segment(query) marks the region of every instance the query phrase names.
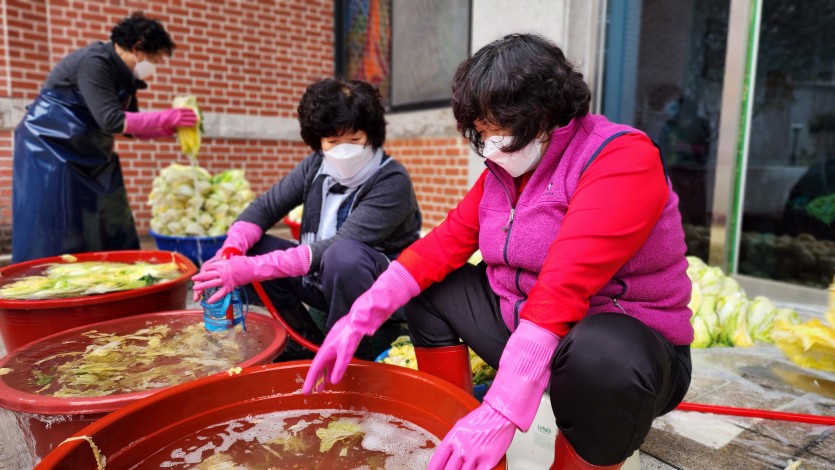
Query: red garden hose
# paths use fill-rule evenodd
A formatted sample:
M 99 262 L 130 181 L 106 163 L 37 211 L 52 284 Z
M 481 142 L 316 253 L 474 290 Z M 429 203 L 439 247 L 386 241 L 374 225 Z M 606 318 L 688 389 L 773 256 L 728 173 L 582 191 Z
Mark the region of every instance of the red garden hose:
M 780 412 L 768 410 L 724 406 L 703 404 L 686 402 L 681 402 L 676 409 L 682 411 L 690 411 L 737 416 L 796 422 L 813 424 L 830 425 L 835 425 L 835 417 L 806 414 Z
M 273 318 L 275 318 L 285 329 L 290 337 L 295 341 L 307 349 L 315 353 L 319 351 L 319 346 L 309 341 L 291 327 L 275 308 L 269 299 L 260 282 L 254 281 L 253 280 L 252 285 L 262 302 Z
M 277 320 L 282 326 L 290 337 L 295 341 L 307 349 L 315 353 L 319 351 L 319 346 L 305 338 L 293 329 L 281 315 L 273 305 L 259 281 L 253 281 L 252 285 L 263 304 L 273 318 Z M 227 259 L 234 255 L 241 255 L 242 253 L 235 248 L 226 247 L 221 254 L 221 259 Z M 227 312 L 227 317 L 231 319 L 232 312 L 231 305 Z
M 681 402 L 676 408 L 677 410 L 746 417 L 825 425 L 835 425 L 835 417 L 796 413 L 791 413 L 749 408 L 743 408 L 687 402 Z M 319 346 L 305 338 L 291 327 L 272 304 L 260 282 L 253 281 L 252 285 L 263 304 L 270 314 L 274 318 L 283 326 L 292 339 L 307 349 L 315 353 L 319 351 Z M 222 251 L 221 258 L 226 259 L 233 255 L 240 255 L 241 251 L 230 247 Z M 231 305 L 227 311 L 227 317 L 231 320 L 233 316 Z

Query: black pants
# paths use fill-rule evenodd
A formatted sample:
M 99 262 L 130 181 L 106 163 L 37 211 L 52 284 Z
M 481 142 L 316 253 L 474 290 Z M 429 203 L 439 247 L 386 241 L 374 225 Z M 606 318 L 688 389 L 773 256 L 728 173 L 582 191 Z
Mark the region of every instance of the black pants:
M 574 326 L 559 344 L 552 366 L 550 395 L 557 426 L 584 460 L 596 465 L 611 465 L 623 461 L 641 446 L 650 429 L 653 419 L 670 411 L 682 400 L 689 386 L 691 373 L 690 346 L 673 346 L 659 334 L 636 319 L 620 313 L 602 313 L 588 316 Z M 467 265 L 452 273 L 443 281 L 428 288 L 405 307 L 411 336 L 416 346 L 429 347 L 458 344 L 460 338 L 491 366 L 496 368 L 510 334 L 501 317 L 498 300 L 487 281 L 486 266 Z
M 348 313 L 354 301 L 373 284 L 376 279 L 388 266 L 390 262 L 386 256 L 359 241 L 343 239 L 333 243 L 323 254 L 318 276 L 321 286 L 306 281 L 301 277 L 283 278 L 266 281 L 261 283 L 271 302 L 294 329 L 308 339 L 319 344 L 324 340 L 324 335 L 337 321 Z M 391 328 L 381 328 L 381 335 L 386 337 L 374 342 L 365 341 L 358 350 L 357 356 L 366 359 L 372 359 L 394 339 L 395 332 L 390 332 Z M 294 242 L 266 235 L 246 253 L 251 256 L 298 246 Z M 323 332 L 302 303 L 326 314 Z M 247 293 L 251 301 L 260 302 L 252 287 L 247 285 Z

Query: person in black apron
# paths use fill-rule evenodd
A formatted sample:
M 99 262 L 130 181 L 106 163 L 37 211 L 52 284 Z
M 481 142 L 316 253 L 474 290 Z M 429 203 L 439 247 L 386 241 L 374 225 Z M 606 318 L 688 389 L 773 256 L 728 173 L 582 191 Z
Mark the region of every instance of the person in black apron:
M 14 132 L 12 261 L 16 263 L 56 255 L 94 251 L 139 249 L 139 242 L 124 183 L 118 156 L 114 151 L 114 135 L 123 133 L 142 139 L 172 136 L 178 127 L 192 127 L 198 119 L 191 109 L 172 109 L 156 112 L 139 112 L 135 92 L 147 86 L 143 80 L 154 72 L 155 64 L 172 54 L 175 45 L 161 24 L 137 12 L 113 27 L 110 42 L 97 42 L 69 54 L 52 70 L 39 94 Z

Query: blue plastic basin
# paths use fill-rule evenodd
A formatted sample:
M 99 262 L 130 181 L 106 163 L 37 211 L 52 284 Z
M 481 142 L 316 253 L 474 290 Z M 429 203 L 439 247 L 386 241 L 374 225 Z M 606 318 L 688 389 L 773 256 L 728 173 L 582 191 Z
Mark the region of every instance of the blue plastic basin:
M 149 230 L 150 235 L 154 238 L 157 248 L 161 250 L 172 251 L 183 254 L 199 267 L 205 261 L 213 257 L 221 247 L 226 238 L 226 234 L 215 237 L 202 237 L 172 236 L 159 234 Z

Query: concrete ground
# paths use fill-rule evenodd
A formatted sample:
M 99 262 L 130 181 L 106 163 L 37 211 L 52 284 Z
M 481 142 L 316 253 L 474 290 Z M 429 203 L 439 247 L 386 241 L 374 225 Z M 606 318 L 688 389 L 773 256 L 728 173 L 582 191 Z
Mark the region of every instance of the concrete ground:
M 626 468 L 649 470 L 726 470 L 784 469 L 797 460 L 801 469 L 835 469 L 835 426 L 829 426 L 711 414 L 674 411 L 656 420 L 636 459 L 631 459 Z M 835 417 L 835 374 L 799 368 L 784 358 L 783 354 L 775 346 L 757 346 L 749 349 L 719 348 L 693 351 L 693 379 L 685 401 L 690 402 Z M 5 439 L 0 439 L 0 470 L 21 469 L 5 444 Z M 823 306 L 800 306 L 802 317 L 822 316 Z M 15 425 L 0 413 L 0 436 L 4 436 L 2 428 Z M 289 230 L 282 228 L 270 233 L 285 237 L 289 236 Z M 143 248 L 155 248 L 151 239 L 145 237 L 142 241 Z M 189 298 L 187 309 L 200 308 Z M 5 355 L 5 348 L 0 341 L 0 356 Z

